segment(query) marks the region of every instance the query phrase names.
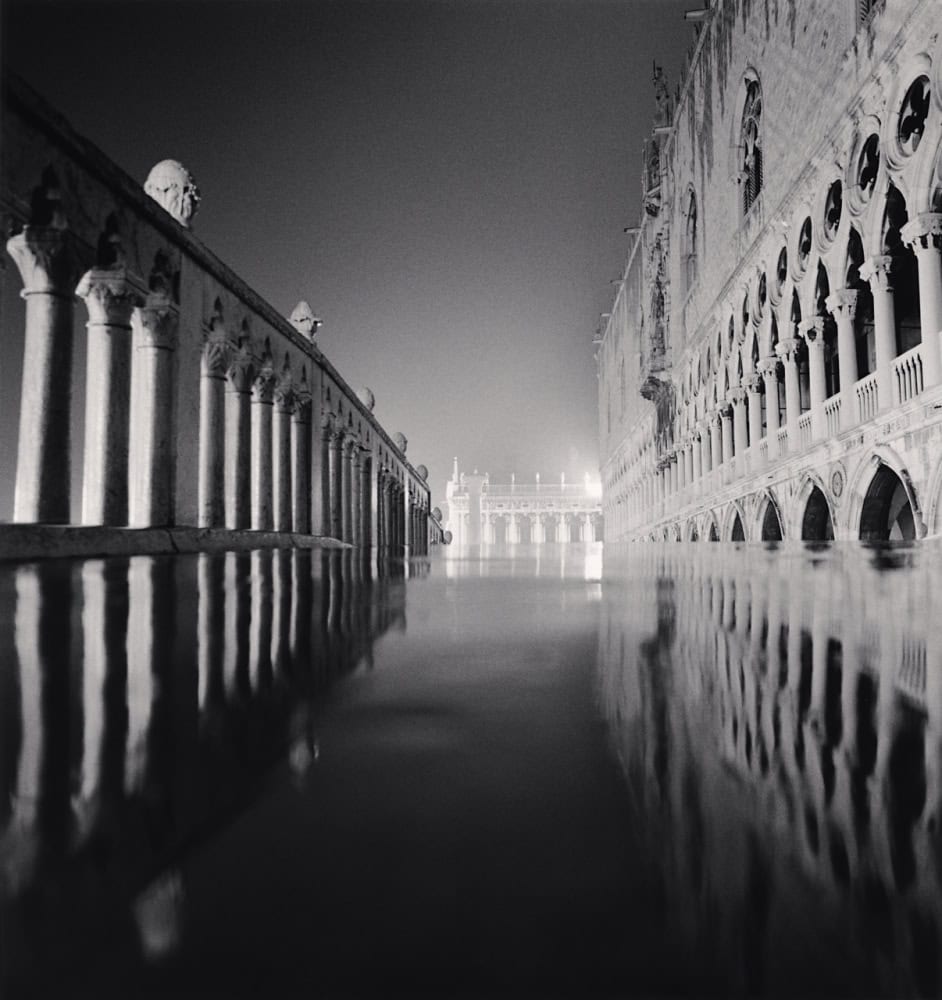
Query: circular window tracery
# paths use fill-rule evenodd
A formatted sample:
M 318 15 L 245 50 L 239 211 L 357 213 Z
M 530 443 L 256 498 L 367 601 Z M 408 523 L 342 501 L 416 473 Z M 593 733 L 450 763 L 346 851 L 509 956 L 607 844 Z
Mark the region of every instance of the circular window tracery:
M 840 180 L 835 180 L 831 185 L 828 191 L 824 209 L 823 232 L 826 242 L 831 243 L 836 238 L 840 224 L 843 208 L 842 186 Z
M 930 82 L 928 76 L 922 74 L 909 86 L 900 109 L 897 136 L 900 149 L 904 155 L 909 156 L 916 152 L 924 133 L 930 105 Z
M 810 257 L 812 248 L 812 222 L 810 217 L 806 217 L 801 227 L 799 234 L 797 250 L 797 270 L 800 275 L 806 271 Z
M 773 283 L 773 303 L 780 301 L 788 275 L 788 255 L 787 248 L 783 246 L 778 256 L 775 269 Z
M 868 204 L 873 194 L 879 167 L 880 154 L 879 145 L 879 138 L 875 133 L 868 137 L 861 150 L 857 165 L 857 196 L 862 204 Z

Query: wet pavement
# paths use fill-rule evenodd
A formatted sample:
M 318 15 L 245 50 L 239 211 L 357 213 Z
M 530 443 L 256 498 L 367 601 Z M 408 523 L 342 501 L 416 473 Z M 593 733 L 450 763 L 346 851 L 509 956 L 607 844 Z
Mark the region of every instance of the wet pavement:
M 942 637 L 930 598 L 942 583 L 938 550 L 781 549 L 703 544 L 619 547 L 598 544 L 450 551 L 419 562 L 366 563 L 346 552 L 282 551 L 0 565 L 0 985 L 4 996 L 371 996 L 937 995 L 942 907 L 938 814 L 942 783 Z

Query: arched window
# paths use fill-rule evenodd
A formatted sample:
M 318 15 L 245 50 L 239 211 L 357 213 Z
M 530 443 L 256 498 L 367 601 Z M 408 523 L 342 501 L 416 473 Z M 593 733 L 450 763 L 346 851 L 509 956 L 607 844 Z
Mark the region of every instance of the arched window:
M 698 220 L 696 196 L 694 192 L 690 190 L 687 210 L 685 240 L 685 273 L 686 289 L 688 293 L 696 282 L 698 270 L 697 252 L 698 244 Z
M 740 144 L 742 151 L 741 180 L 743 192 L 743 213 L 747 214 L 763 189 L 762 135 L 761 130 L 762 102 L 760 85 L 757 79 L 752 79 L 747 82 L 740 134 Z

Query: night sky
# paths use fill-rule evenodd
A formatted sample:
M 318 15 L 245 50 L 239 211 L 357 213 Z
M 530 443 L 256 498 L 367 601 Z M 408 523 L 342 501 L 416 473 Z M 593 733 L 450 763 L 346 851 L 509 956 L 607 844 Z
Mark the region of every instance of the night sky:
M 142 184 L 152 164 L 169 156 L 183 161 L 198 181 L 204 198 L 193 229 L 210 248 L 285 315 L 304 297 L 325 320 L 318 342 L 349 384 L 374 389 L 377 415 L 388 431 L 406 433 L 411 461 L 428 465 L 434 502 L 440 502 L 453 457 L 498 479 L 598 475 L 596 382 L 591 339 L 600 313 L 609 309 L 629 244 L 622 230 L 639 219 L 640 146 L 653 117 L 652 61 L 665 65 L 673 88 L 694 30 L 682 18 L 699 0 L 473 0 L 321 2 L 310 0 L 129 0 L 102 3 L 33 1 L 4 4 L 5 61 Z M 6 400 L 18 381 L 17 360 L 6 357 L 0 377 Z M 7 402 L 0 445 L 8 456 L 14 439 Z

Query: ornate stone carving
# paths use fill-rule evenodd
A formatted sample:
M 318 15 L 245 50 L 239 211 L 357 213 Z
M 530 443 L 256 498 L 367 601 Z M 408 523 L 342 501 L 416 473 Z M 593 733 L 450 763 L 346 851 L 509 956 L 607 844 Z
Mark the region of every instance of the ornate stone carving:
M 246 393 L 251 390 L 255 372 L 255 364 L 251 353 L 244 347 L 230 349 L 229 361 L 227 372 L 228 380 L 233 391 L 237 393 Z
M 777 381 L 778 377 L 778 370 L 779 358 L 771 356 L 763 359 L 758 363 L 757 368 L 760 373 L 766 381 Z
M 748 393 L 759 394 L 762 390 L 763 380 L 761 374 L 755 373 L 749 373 L 743 377 L 743 385 Z
M 151 170 L 144 185 L 145 192 L 168 212 L 176 221 L 188 228 L 198 208 L 201 198 L 199 190 L 193 178 L 184 166 L 175 160 L 169 159 L 158 162 Z
M 289 320 L 296 329 L 313 342 L 316 338 L 317 332 L 322 322 L 314 313 L 310 305 L 304 300 L 300 300 L 290 315 Z
M 205 341 L 201 360 L 201 369 L 203 376 L 225 380 L 229 363 L 229 345 L 225 340 L 215 337 L 210 337 Z
M 133 311 L 131 321 L 137 340 L 137 346 L 146 348 L 175 350 L 177 342 L 178 313 L 165 295 L 148 295 L 143 305 Z
M 257 373 L 252 384 L 252 399 L 254 403 L 268 404 L 272 404 L 274 400 L 274 396 L 277 383 L 277 377 L 272 369 L 266 367 Z
M 833 497 L 836 501 L 841 497 L 844 490 L 846 475 L 842 465 L 839 463 L 833 467 L 830 478 L 830 489 Z
M 728 403 L 734 405 L 740 405 L 744 403 L 746 397 L 745 390 L 740 387 L 734 387 L 729 390 L 727 396 Z
M 825 317 L 814 317 L 802 322 L 799 327 L 799 331 L 806 342 L 809 346 L 823 347 L 823 339 L 825 324 Z
M 886 291 L 892 291 L 892 265 L 893 259 L 891 255 L 884 254 L 870 257 L 859 270 L 861 278 L 868 281 L 873 290 Z
M 361 403 L 367 408 L 369 412 L 373 412 L 375 405 L 375 397 L 370 388 L 364 386 L 359 389 L 357 393 L 357 396 Z
M 28 226 L 21 233 L 10 238 L 6 245 L 20 272 L 24 286 L 21 294 L 25 297 L 32 294 L 52 294 L 71 298 L 74 292 L 76 263 L 70 238 L 63 229 L 51 226 Z
M 787 363 L 794 363 L 796 359 L 796 353 L 800 345 L 800 341 L 797 337 L 781 339 L 776 346 L 776 352 L 781 359 Z
M 933 249 L 937 251 L 942 249 L 942 213 L 928 212 L 917 215 L 900 230 L 901 239 L 905 245 L 911 247 L 916 251 Z
M 91 269 L 84 274 L 76 289 L 76 294 L 85 301 L 89 316 L 89 325 L 105 325 L 130 329 L 132 311 L 144 303 L 141 281 L 128 274 L 124 267 Z
M 845 288 L 837 290 L 827 297 L 825 304 L 827 308 L 835 318 L 844 317 L 852 321 L 855 317 L 859 293 L 856 289 Z
M 727 402 L 722 402 L 717 409 L 717 413 L 722 421 L 732 420 L 733 412 L 732 406 Z

